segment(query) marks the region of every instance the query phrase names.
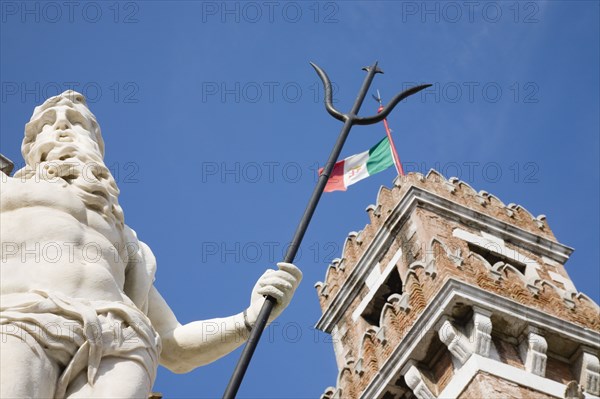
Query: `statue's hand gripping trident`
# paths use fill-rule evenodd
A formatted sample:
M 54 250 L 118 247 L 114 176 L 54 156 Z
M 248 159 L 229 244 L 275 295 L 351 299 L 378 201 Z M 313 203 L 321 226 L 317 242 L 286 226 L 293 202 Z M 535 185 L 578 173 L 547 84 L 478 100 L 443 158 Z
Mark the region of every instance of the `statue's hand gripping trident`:
M 325 94 L 324 101 L 327 111 L 335 118 L 345 123 L 342 129 L 319 178 L 287 251 L 283 262 L 292 264 L 317 205 L 339 156 L 350 130 L 353 125 L 368 125 L 377 123 L 386 118 L 400 101 L 432 85 L 429 84 L 420 85 L 408 89 L 395 96 L 382 111 L 375 115 L 367 117 L 359 117 L 358 113 L 374 77 L 378 73 L 384 73 L 378 67 L 378 63 L 376 62 L 371 66 L 363 68 L 367 74 L 350 113 L 343 114 L 334 107 L 332 101 L 332 89 L 330 80 L 325 71 L 312 62 L 311 64 L 324 84 Z M 235 397 L 258 342 L 276 302 L 274 298 L 267 296 L 246 344 L 223 396 L 224 399 L 231 399 Z

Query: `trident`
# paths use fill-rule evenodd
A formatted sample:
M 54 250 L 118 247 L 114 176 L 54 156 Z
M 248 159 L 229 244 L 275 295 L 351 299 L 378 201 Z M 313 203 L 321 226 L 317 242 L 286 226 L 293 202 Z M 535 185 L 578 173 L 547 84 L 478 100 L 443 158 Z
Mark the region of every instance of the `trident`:
M 292 264 L 308 226 L 322 194 L 327 182 L 349 133 L 353 125 L 368 125 L 377 123 L 386 118 L 398 103 L 404 99 L 432 85 L 429 84 L 419 85 L 406 90 L 397 95 L 376 115 L 362 118 L 357 115 L 374 77 L 378 73 L 383 73 L 376 62 L 371 66 L 362 68 L 367 74 L 350 113 L 344 114 L 334 108 L 332 101 L 332 87 L 328 75 L 317 65 L 311 62 L 311 66 L 313 67 L 323 83 L 325 91 L 324 101 L 326 110 L 335 118 L 345 123 L 342 129 L 326 163 L 311 196 L 307 206 L 284 257 L 284 262 Z M 257 320 L 252 330 L 223 396 L 223 399 L 233 399 L 236 395 L 256 347 L 268 320 L 270 314 L 277 301 L 268 295 L 261 309 Z

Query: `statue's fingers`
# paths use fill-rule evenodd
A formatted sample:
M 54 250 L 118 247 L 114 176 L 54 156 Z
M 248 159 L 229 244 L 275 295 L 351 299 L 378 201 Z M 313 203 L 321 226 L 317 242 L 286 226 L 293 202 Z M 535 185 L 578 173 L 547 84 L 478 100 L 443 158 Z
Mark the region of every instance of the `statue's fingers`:
M 269 277 L 262 279 L 260 283 L 260 287 L 273 286 L 280 290 L 285 292 L 292 291 L 294 287 L 293 282 L 290 282 L 280 277 L 275 276 Z
M 303 275 L 300 269 L 294 265 L 290 263 L 282 262 L 278 262 L 277 265 L 279 269 L 280 270 L 284 271 L 292 275 L 296 279 L 298 283 L 302 280 Z
M 297 278 L 293 275 L 285 271 L 281 270 L 278 270 L 273 273 L 268 275 L 267 277 L 270 278 L 277 278 L 282 279 L 290 283 L 291 285 L 295 286 L 299 283 L 298 282 Z
M 285 299 L 285 295 L 282 291 L 271 285 L 267 285 L 269 286 L 261 287 L 257 292 L 261 295 L 266 296 L 270 296 L 277 300 L 277 302 L 281 302 Z
M 268 275 L 276 271 L 273 269 L 266 269 L 262 276 L 261 277 L 267 276 Z

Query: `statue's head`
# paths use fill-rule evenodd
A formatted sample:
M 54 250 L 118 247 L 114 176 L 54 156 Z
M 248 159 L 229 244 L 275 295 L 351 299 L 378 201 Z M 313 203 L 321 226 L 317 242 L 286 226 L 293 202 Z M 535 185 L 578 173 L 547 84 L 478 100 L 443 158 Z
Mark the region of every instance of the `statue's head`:
M 30 179 L 36 177 L 40 179 L 68 185 L 82 200 L 88 208 L 97 212 L 121 228 L 124 222 L 122 210 L 118 203 L 119 191 L 114 178 L 104 163 L 104 144 L 99 126 L 94 116 L 86 105 L 85 98 L 82 94 L 69 90 L 57 96 L 51 97 L 35 109 L 30 120 L 26 125 L 21 151 L 26 163 L 25 167 L 15 173 L 14 178 Z
M 49 98 L 41 105 L 35 108 L 31 118 L 25 127 L 25 135 L 22 145 L 22 154 L 26 163 L 31 165 L 42 162 L 64 160 L 70 158 L 75 158 L 83 152 L 95 158 L 103 159 L 104 153 L 104 144 L 99 126 L 94 116 L 87 106 L 83 95 L 72 90 L 68 90 L 57 96 Z

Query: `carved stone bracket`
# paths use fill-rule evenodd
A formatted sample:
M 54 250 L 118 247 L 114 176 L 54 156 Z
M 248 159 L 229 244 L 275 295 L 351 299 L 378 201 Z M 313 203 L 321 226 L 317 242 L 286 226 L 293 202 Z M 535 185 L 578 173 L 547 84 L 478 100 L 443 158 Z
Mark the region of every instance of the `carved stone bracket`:
M 402 371 L 402 373 L 408 386 L 412 391 L 415 396 L 419 399 L 436 399 L 436 397 L 430 390 L 426 384 L 421 373 L 417 367 L 414 361 L 409 361 Z
M 482 190 L 478 192 L 475 198 L 480 205 L 485 207 L 486 206 L 488 201 L 487 200 L 488 193 Z
M 566 306 L 570 309 L 574 309 L 576 305 L 572 298 L 577 295 L 577 292 L 573 290 L 566 290 L 563 294 L 562 298 Z
M 547 356 L 546 353 L 548 345 L 545 339 L 536 328 L 529 327 L 520 345 L 520 353 L 525 365 L 525 369 L 529 372 L 543 377 L 545 376 Z
M 492 323 L 490 317 L 492 313 L 480 307 L 474 306 L 473 313 L 472 326 L 466 335 L 447 318 L 443 318 L 437 325 L 438 335 L 440 339 L 446 346 L 455 359 L 462 365 L 468 360 L 473 352 L 485 357 L 489 357 L 491 346 L 491 341 Z
M 600 396 L 600 361 L 593 349 L 585 347 L 581 347 L 572 358 L 573 369 L 575 377 L 578 379 L 579 383 L 585 390 L 585 391 L 597 396 Z
M 334 387 L 327 387 L 323 393 L 320 397 L 320 399 L 332 399 L 335 392 L 336 392 L 336 388 Z
M 490 317 L 492 313 L 489 311 L 473 305 L 473 327 L 470 341 L 474 343 L 474 352 L 484 357 L 488 357 L 490 352 L 491 342 L 492 323 Z
M 386 332 L 386 327 L 382 325 L 377 331 L 376 335 L 375 336 L 382 344 L 386 344 L 387 343 Z
M 446 189 L 447 189 L 449 193 L 454 194 L 456 191 L 456 187 L 453 183 L 449 181 L 445 181 L 443 184 Z
M 356 373 L 360 376 L 364 375 L 363 358 L 361 357 L 356 361 L 354 369 L 355 373 Z
M 490 270 L 490 276 L 496 281 L 500 281 L 504 280 L 504 269 L 506 268 L 506 264 L 504 262 L 500 261 L 498 262 L 497 262 L 493 265 L 492 266 Z
M 432 249 L 430 249 L 430 250 L 426 252 L 425 266 L 424 270 L 425 270 L 426 275 L 430 276 L 433 278 L 435 278 L 437 271 L 435 263 L 435 257 Z
M 401 294 L 393 294 L 388 297 L 387 302 L 388 302 L 394 306 L 395 308 L 400 310 L 406 312 L 411 308 L 409 303 L 410 297 L 410 292 L 407 291 L 400 295 Z
M 472 350 L 469 344 L 469 340 L 456 328 L 454 326 L 451 321 L 446 318 L 439 323 L 437 329 L 440 340 L 445 344 L 452 355 L 459 361 L 461 365 L 467 361 L 472 354 Z
M 564 397 L 566 399 L 584 399 L 585 397 L 582 388 L 577 382 L 578 381 L 570 381 L 567 385 L 565 390 Z
M 461 252 L 460 248 L 458 248 L 455 254 L 449 253 L 447 254 L 452 261 L 456 266 L 457 268 L 462 270 L 462 266 L 464 261 L 463 257 L 461 256 Z
M 525 285 L 528 290 L 532 293 L 535 298 L 537 298 L 539 294 L 540 290 L 536 285 L 528 283 L 525 284 Z

